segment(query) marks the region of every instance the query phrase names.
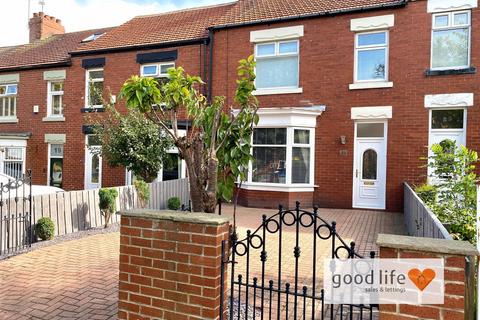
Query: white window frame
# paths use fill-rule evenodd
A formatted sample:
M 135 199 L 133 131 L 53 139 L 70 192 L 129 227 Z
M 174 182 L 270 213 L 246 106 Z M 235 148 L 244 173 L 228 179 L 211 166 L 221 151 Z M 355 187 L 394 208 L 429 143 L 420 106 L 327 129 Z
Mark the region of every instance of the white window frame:
M 432 15 L 432 21 L 431 42 L 430 65 L 430 70 L 454 70 L 465 69 L 470 68 L 471 64 L 471 58 L 472 36 L 471 37 L 472 29 L 472 21 L 471 10 L 464 10 L 460 11 L 453 11 L 436 13 Z M 442 31 L 447 30 L 464 29 L 468 27 L 468 64 L 463 66 L 445 67 L 433 67 L 433 51 L 434 35 L 435 31 L 442 30 Z M 460 14 L 463 13 L 468 13 L 468 25 L 459 25 L 457 26 L 453 25 L 454 19 L 454 14 Z M 435 27 L 435 19 L 439 16 L 448 16 L 449 24 L 445 27 Z
M 0 101 L 3 105 L 3 114 L 0 114 L 0 122 L 8 122 L 12 121 L 14 122 L 18 121 L 17 118 L 17 106 L 18 88 L 18 84 L 14 83 L 9 83 L 11 84 L 1 84 L 0 87 L 5 87 L 5 92 L 4 94 L 0 94 Z M 5 116 L 5 100 L 11 98 L 14 97 L 13 102 L 14 100 L 14 114 Z M 10 87 L 15 87 L 16 89 L 14 94 L 8 93 L 8 91 Z
M 50 176 L 51 160 L 54 159 L 65 159 L 64 154 L 65 156 L 65 145 L 62 143 L 48 143 L 48 157 L 47 176 L 47 185 L 50 186 L 51 182 Z M 62 145 L 63 150 L 62 151 L 62 156 L 52 156 L 52 154 L 51 149 L 53 145 Z M 62 179 L 62 183 L 63 185 L 63 181 Z
M 64 105 L 63 101 L 64 93 L 64 82 L 65 81 L 61 80 L 56 81 L 52 80 L 47 82 L 47 118 L 58 118 L 63 119 L 64 117 Z M 53 114 L 53 97 L 55 96 L 60 96 L 62 97 L 61 110 L 61 114 L 57 115 Z M 62 86 L 63 90 L 61 91 L 52 91 L 52 85 L 55 83 L 62 83 Z
M 373 31 L 363 32 L 359 32 L 355 34 L 354 59 L 354 83 L 356 84 L 361 83 L 359 84 L 368 83 L 388 83 L 389 79 L 389 43 L 390 41 L 389 30 L 375 30 Z M 385 79 L 380 79 L 358 80 L 358 53 L 361 51 L 366 51 L 377 50 L 380 49 L 385 49 Z M 385 33 L 385 44 L 377 45 L 359 46 L 358 43 L 359 36 L 369 34 L 376 34 L 379 33 Z
M 253 94 L 256 95 L 281 94 L 302 93 L 303 91 L 300 85 L 300 39 L 287 39 L 285 40 L 262 42 L 255 43 L 254 52 L 255 61 L 265 59 L 269 59 L 279 57 L 297 57 L 298 69 L 297 84 L 294 86 L 279 87 L 257 88 Z M 284 43 L 297 43 L 297 53 L 280 53 L 280 44 Z M 258 46 L 265 45 L 271 45 L 275 45 L 275 53 L 270 55 L 258 56 Z M 255 73 L 257 72 L 257 68 L 255 66 Z M 255 84 L 256 86 L 256 79 Z
M 11 145 L 7 146 L 1 147 L 3 149 L 2 152 L 3 153 L 1 157 L 1 173 L 10 175 L 10 173 L 5 172 L 5 163 L 17 163 L 21 164 L 22 168 L 22 174 L 25 174 L 26 170 L 25 168 L 26 160 L 26 147 L 17 145 Z M 7 153 L 7 149 L 17 149 L 21 150 L 21 158 L 20 160 L 12 159 L 7 159 L 6 157 Z M 17 178 L 19 177 L 15 177 L 13 178 Z
M 90 83 L 101 82 L 104 84 L 105 75 L 104 73 L 103 78 L 100 78 L 90 79 L 90 74 L 91 72 L 100 71 L 105 72 L 104 68 L 92 68 L 86 70 L 85 92 L 85 107 L 94 109 L 95 108 L 103 108 L 103 105 L 90 105 Z
M 160 73 L 161 71 L 161 67 L 167 65 L 173 65 L 169 68 L 175 68 L 175 62 L 164 62 L 160 63 L 144 64 L 140 66 L 140 75 L 145 77 L 162 78 L 166 78 L 168 77 L 168 73 Z M 153 66 L 157 68 L 157 71 L 155 75 L 150 75 L 152 74 L 146 75 L 143 73 L 145 67 L 153 67 Z
M 258 145 L 258 147 L 286 147 L 286 172 L 285 183 L 275 183 L 253 182 L 253 162 L 249 162 L 248 178 L 246 184 L 242 185 L 242 188 L 248 189 L 276 191 L 304 191 L 306 192 L 313 191 L 314 184 L 315 152 L 315 128 L 295 126 L 284 126 L 281 125 L 277 126 L 263 126 L 255 127 L 255 129 L 266 129 L 270 128 L 285 129 L 287 130 L 286 145 Z M 292 183 L 292 162 L 293 148 L 296 147 L 300 148 L 305 147 L 310 148 L 310 154 L 309 183 Z M 310 144 L 294 144 L 294 134 L 295 130 L 304 130 L 309 131 Z M 252 137 L 252 146 L 251 153 L 253 156 L 253 149 L 256 145 L 253 144 L 253 135 Z

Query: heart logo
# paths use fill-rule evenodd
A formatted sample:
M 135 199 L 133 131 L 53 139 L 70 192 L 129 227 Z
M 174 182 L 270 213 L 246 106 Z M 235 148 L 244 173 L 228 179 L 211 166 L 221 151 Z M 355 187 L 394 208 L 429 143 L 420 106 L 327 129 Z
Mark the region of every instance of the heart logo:
M 420 291 L 423 291 L 433 280 L 436 276 L 436 274 L 434 270 L 430 269 L 426 269 L 422 271 L 418 270 L 420 269 L 414 268 L 416 269 L 411 269 L 408 273 L 408 275 L 410 279 L 416 286 Z

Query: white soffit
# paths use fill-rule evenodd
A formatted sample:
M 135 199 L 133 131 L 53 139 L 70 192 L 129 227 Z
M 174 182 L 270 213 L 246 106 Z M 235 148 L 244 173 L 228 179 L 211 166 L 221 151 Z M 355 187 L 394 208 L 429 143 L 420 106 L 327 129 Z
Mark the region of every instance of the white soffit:
M 45 134 L 45 143 L 60 144 L 65 144 L 66 142 L 66 134 Z
M 0 84 L 9 84 L 18 83 L 20 79 L 20 74 L 18 73 L 14 73 L 16 74 L 10 74 L 0 75 Z
M 439 108 L 460 107 L 468 107 L 474 105 L 474 93 L 458 93 L 456 94 L 448 94 L 426 95 L 425 98 L 425 108 Z
M 355 19 L 351 19 L 351 31 L 357 32 L 373 30 L 390 28 L 394 26 L 394 14 L 390 15 L 376 16 L 371 17 Z
M 304 25 L 298 26 L 270 29 L 255 31 L 250 31 L 250 41 L 256 43 L 261 42 L 276 41 L 280 40 L 297 39 L 304 36 Z
M 473 9 L 478 7 L 478 0 L 428 0 L 428 12 L 431 13 L 450 11 L 459 10 Z
M 351 120 L 359 120 L 382 119 L 392 119 L 392 106 L 381 106 L 379 107 L 359 107 L 351 108 Z

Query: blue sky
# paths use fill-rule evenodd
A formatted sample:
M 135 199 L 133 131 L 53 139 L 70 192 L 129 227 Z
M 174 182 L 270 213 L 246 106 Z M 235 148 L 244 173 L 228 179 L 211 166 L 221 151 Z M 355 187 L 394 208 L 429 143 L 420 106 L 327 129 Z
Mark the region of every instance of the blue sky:
M 230 2 L 233 0 L 44 0 L 46 4 L 44 8 L 45 13 L 56 17 L 62 20 L 67 32 L 118 25 L 138 15 L 153 14 L 186 8 Z M 41 11 L 39 0 L 2 0 L 2 19 L 0 19 L 0 30 L 4 30 L 0 39 L 0 46 L 16 45 L 28 42 L 28 2 L 30 1 L 31 7 L 31 13 Z

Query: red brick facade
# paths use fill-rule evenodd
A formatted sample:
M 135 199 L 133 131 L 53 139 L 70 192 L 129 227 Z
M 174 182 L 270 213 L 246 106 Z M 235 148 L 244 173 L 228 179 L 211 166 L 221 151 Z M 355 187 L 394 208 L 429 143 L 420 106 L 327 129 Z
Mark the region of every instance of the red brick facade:
M 424 183 L 427 171 L 421 158 L 427 155 L 429 128 L 429 112 L 424 106 L 425 94 L 473 93 L 478 100 L 478 74 L 462 74 L 438 76 L 425 76 L 425 71 L 430 67 L 432 16 L 427 10 L 427 1 L 415 1 L 404 7 L 290 21 L 238 27 L 216 30 L 213 36 L 214 41 L 212 94 L 226 96 L 227 105 L 233 104 L 237 61 L 254 53 L 254 46 L 250 41 L 250 31 L 303 25 L 305 34 L 300 39 L 300 66 L 299 81 L 304 93 L 259 96 L 260 106 L 264 108 L 277 107 L 303 107 L 313 105 L 326 105 L 326 111 L 318 117 L 315 135 L 315 167 L 314 192 L 296 191 L 288 192 L 248 190 L 241 191 L 240 203 L 252 206 L 275 207 L 280 203 L 291 206 L 297 199 L 306 205 L 316 205 L 324 207 L 351 208 L 352 204 L 354 143 L 354 122 L 351 118 L 351 107 L 392 106 L 393 116 L 388 121 L 387 151 L 386 210 L 399 211 L 403 208 L 402 182 L 407 181 L 414 184 Z M 104 74 L 106 87 L 116 96 L 124 81 L 133 74 L 139 74 L 140 66 L 136 61 L 136 54 L 143 51 L 131 50 L 90 55 L 73 55 L 70 66 L 59 68 L 67 70 L 64 100 L 66 122 L 43 122 L 42 118 L 46 116 L 46 82 L 42 77 L 44 69 L 20 71 L 17 105 L 19 124 L 0 124 L 0 132 L 32 132 L 27 147 L 26 168 L 33 168 L 34 183 L 45 184 L 47 180 L 48 150 L 44 138 L 44 134 L 66 134 L 64 165 L 64 189 L 84 189 L 85 136 L 81 127 L 88 122 L 81 110 L 85 105 L 85 70 L 81 66 L 83 58 L 106 58 Z M 350 90 L 349 86 L 353 81 L 355 33 L 350 30 L 350 19 L 395 14 L 395 25 L 389 29 L 389 81 L 393 82 L 393 88 Z M 176 65 L 184 67 L 188 73 L 208 78 L 208 56 L 202 43 L 149 51 L 178 50 Z M 480 120 L 480 113 L 475 106 L 468 108 L 467 147 L 478 150 L 480 146 L 480 135 L 476 129 Z M 480 17 L 480 10 L 474 9 L 471 16 L 472 28 L 471 66 L 480 66 L 480 33 L 476 30 Z M 112 169 L 103 163 L 102 186 L 121 185 L 125 183 L 125 169 Z M 32 107 L 39 104 L 40 112 L 34 115 Z M 340 143 L 340 136 L 346 136 L 346 145 Z M 16 73 L 10 71 L 1 74 Z

